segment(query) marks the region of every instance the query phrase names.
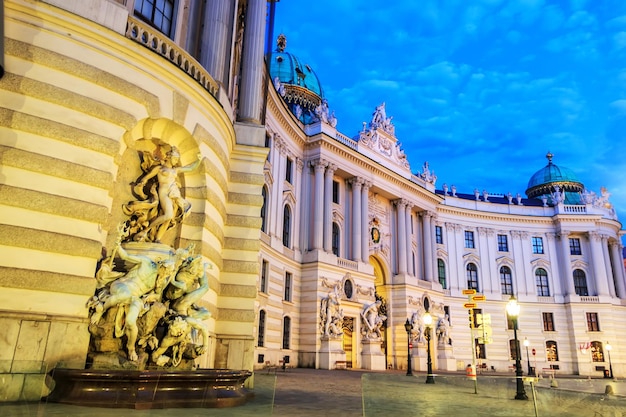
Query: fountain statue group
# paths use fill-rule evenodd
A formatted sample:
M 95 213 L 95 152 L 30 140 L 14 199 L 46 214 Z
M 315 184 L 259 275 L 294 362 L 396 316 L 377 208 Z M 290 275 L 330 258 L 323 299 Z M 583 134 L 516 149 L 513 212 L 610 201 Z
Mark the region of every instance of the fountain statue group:
M 206 271 L 211 266 L 202 260 L 202 256 L 194 254 L 194 246 L 175 249 L 160 242 L 166 231 L 180 223 L 190 212 L 191 204 L 182 197 L 178 175 L 198 169 L 202 161 L 201 157 L 188 166 L 180 166 L 180 154 L 175 147 L 161 143 L 153 152 L 145 151 L 140 154 L 142 173 L 131 186 L 136 199 L 124 205 L 122 210 L 129 218 L 118 226 L 117 235 L 111 255 L 102 260 L 96 273 L 97 287 L 96 293 L 87 303 L 90 313 L 90 332 L 92 336 L 90 355 L 95 366 L 109 367 L 117 361 L 124 368 L 177 367 L 184 363 L 192 367 L 194 358 L 207 351 L 209 335 L 206 322 L 211 312 L 197 304 L 209 289 Z

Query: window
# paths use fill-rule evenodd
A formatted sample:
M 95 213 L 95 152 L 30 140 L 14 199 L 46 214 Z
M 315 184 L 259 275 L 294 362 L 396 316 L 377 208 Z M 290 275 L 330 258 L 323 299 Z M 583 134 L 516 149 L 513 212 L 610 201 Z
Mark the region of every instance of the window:
M 290 247 L 291 224 L 291 211 L 288 205 L 284 206 L 283 223 L 283 231 L 282 242 L 285 247 Z
M 586 281 L 586 277 L 585 272 L 579 269 L 573 270 L 573 274 L 575 293 L 580 296 L 588 296 L 588 290 Z
M 291 321 L 290 317 L 284 317 L 283 322 L 283 339 L 282 348 L 285 349 L 290 349 L 290 339 L 291 325 Z
M 549 312 L 544 312 L 543 314 L 542 312 L 543 320 L 543 330 L 546 331 L 555 331 L 553 313 Z
M 520 350 L 519 344 L 519 340 L 514 339 L 510 339 L 509 342 L 510 359 L 513 360 L 517 360 Z M 522 360 L 521 356 L 519 359 Z
M 596 341 L 592 341 L 590 347 L 592 359 L 593 362 L 604 362 L 604 360 L 603 347 L 602 342 Z
M 135 15 L 171 38 L 173 37 L 174 31 L 175 0 L 135 0 L 134 7 Z
M 541 237 L 532 237 L 532 250 L 533 254 L 544 254 L 544 252 L 543 241 Z
M 260 292 L 266 293 L 267 291 L 267 281 L 269 270 L 269 262 L 265 260 L 262 261 L 261 273 L 260 284 L 260 289 L 259 287 Z
M 580 240 L 579 238 L 571 238 L 569 239 L 570 249 L 570 254 L 573 255 L 580 255 L 582 254 Z
M 261 229 L 263 232 L 267 232 L 267 214 L 268 200 L 268 196 L 267 187 L 263 185 L 262 192 L 262 197 L 263 201 L 260 214 L 262 222 Z
M 512 330 L 514 330 L 515 326 L 515 320 L 510 316 L 509 315 L 507 311 L 506 313 L 507 325 L 507 329 Z
M 333 181 L 332 186 L 332 202 L 336 204 L 339 204 L 339 184 L 337 181 Z
M 513 294 L 512 280 L 511 269 L 506 266 L 502 266 L 500 269 L 500 274 L 501 288 L 502 294 L 509 295 Z
M 588 331 L 600 331 L 599 326 L 598 318 L 598 314 L 596 313 L 586 313 L 587 327 Z
M 435 231 L 436 243 L 439 244 L 443 244 L 443 240 L 442 227 L 440 226 L 435 226 Z
M 550 341 L 546 341 L 546 360 L 550 362 L 559 361 L 558 350 L 556 341 L 554 341 L 548 340 Z
M 471 328 L 478 328 L 478 326 L 482 324 L 482 309 L 478 308 L 471 309 L 472 313 L 472 319 L 473 327 Z
M 503 252 L 508 252 L 508 242 L 507 235 L 503 235 L 499 234 L 497 235 L 498 251 Z
M 447 289 L 446 278 L 446 273 L 445 264 L 443 260 L 438 258 L 437 262 L 438 266 L 438 273 L 439 283 L 441 284 L 443 289 Z
M 474 233 L 471 231 L 465 231 L 465 248 L 469 248 L 471 249 L 475 248 L 474 237 Z
M 538 296 L 550 296 L 547 272 L 542 268 L 538 268 L 535 272 L 536 283 L 537 293 Z
M 340 256 L 340 229 L 337 223 L 333 222 L 332 227 L 332 253 L 337 256 Z
M 289 271 L 285 273 L 284 292 L 284 300 L 287 301 L 291 301 L 292 295 L 292 275 Z
M 292 182 L 293 161 L 292 159 L 287 157 L 286 162 L 286 168 L 285 179 L 287 182 L 291 184 Z
M 478 293 L 479 289 L 478 282 L 477 268 L 475 264 L 471 263 L 469 263 L 466 268 L 467 276 L 467 288 L 470 289 L 475 289 Z
M 257 346 L 260 347 L 264 347 L 264 337 L 265 329 L 266 313 L 264 310 L 260 310 L 259 315 L 258 331 L 257 340 Z

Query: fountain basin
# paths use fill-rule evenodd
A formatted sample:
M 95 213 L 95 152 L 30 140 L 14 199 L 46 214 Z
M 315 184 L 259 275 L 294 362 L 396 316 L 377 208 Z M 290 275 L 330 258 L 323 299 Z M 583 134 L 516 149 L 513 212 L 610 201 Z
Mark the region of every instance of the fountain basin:
M 252 374 L 249 370 L 203 369 L 191 371 L 133 370 L 83 370 L 56 368 L 49 373 L 55 383 L 54 388 L 46 400 L 52 402 L 91 407 L 143 409 L 184 408 L 207 408 L 230 407 L 244 404 L 253 394 L 244 387 L 244 383 Z

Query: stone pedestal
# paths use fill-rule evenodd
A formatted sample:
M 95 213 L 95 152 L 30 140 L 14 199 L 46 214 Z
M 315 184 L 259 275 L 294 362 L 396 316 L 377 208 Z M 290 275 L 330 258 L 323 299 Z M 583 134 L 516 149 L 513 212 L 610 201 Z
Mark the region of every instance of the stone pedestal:
M 454 356 L 452 346 L 450 345 L 439 345 L 437 348 L 437 359 L 438 357 L 437 365 L 438 363 L 437 369 L 442 370 L 450 371 L 454 371 L 457 369 L 456 364 L 456 360 Z
M 381 346 L 381 339 L 375 340 L 362 340 L 362 365 L 363 369 L 376 370 L 386 370 L 385 357 L 382 351 Z
M 321 341 L 321 346 L 319 356 L 319 369 L 336 369 L 337 362 L 346 362 L 346 356 L 345 352 L 342 348 L 342 338 L 333 338 L 323 337 Z

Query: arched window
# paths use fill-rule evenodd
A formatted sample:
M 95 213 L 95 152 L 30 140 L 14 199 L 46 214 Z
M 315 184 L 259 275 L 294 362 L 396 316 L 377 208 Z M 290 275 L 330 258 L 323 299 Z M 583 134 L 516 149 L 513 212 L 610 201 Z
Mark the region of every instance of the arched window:
M 259 347 L 263 347 L 264 345 L 264 337 L 266 321 L 266 313 L 264 310 L 260 310 L 259 314 L 258 333 L 258 337 L 257 346 Z
M 283 220 L 283 231 L 282 242 L 285 247 L 290 247 L 291 229 L 291 211 L 288 205 L 285 205 L 284 209 Z
M 592 361 L 595 362 L 604 362 L 603 346 L 602 342 L 598 341 L 592 341 L 591 344 L 590 351 L 591 349 Z
M 512 279 L 511 270 L 508 266 L 502 266 L 500 269 L 501 293 L 507 295 L 512 295 L 513 293 Z
M 444 261 L 441 259 L 437 259 L 438 271 L 438 276 L 439 282 L 442 286 L 443 290 L 447 288 L 446 277 L 446 270 Z
M 291 321 L 290 317 L 286 316 L 283 320 L 283 349 L 290 349 L 290 339 L 291 325 Z
M 585 272 L 579 269 L 573 270 L 573 274 L 575 293 L 580 296 L 588 296 L 588 291 Z
M 550 341 L 546 341 L 546 358 L 548 362 L 552 362 L 559 361 L 558 350 L 556 341 L 548 340 Z
M 475 289 L 478 293 L 479 291 L 478 278 L 477 269 L 476 265 L 472 263 L 469 263 L 466 268 L 467 276 L 467 288 L 470 289 Z
M 535 272 L 536 283 L 537 293 L 538 296 L 550 296 L 550 293 L 547 272 L 542 268 L 538 268 Z
M 262 190 L 262 194 L 263 202 L 261 209 L 261 214 L 260 212 L 262 222 L 261 229 L 262 231 L 266 233 L 267 231 L 267 214 L 268 198 L 268 194 L 267 187 L 263 186 Z
M 340 256 L 340 229 L 337 223 L 333 222 L 332 227 L 332 253 L 337 256 Z

